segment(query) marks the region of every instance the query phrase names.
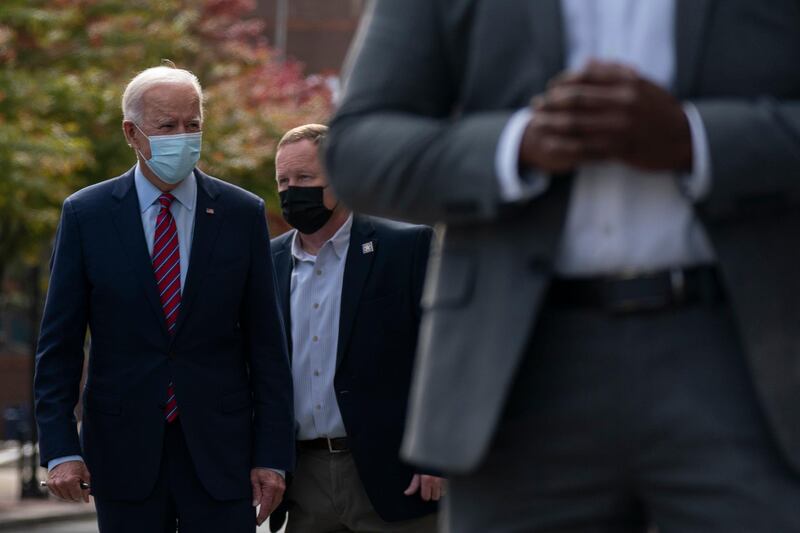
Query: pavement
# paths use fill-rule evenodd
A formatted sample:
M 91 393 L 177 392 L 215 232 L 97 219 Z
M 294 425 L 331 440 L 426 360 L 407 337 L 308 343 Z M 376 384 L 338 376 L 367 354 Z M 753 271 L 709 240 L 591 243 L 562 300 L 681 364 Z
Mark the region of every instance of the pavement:
M 94 520 L 95 512 L 92 504 L 72 504 L 60 502 L 52 498 L 20 500 L 20 479 L 15 461 L 0 463 L 0 531 L 57 531 L 49 527 L 52 524 L 90 519 Z M 40 469 L 40 479 L 45 479 L 45 472 Z M 35 526 L 44 529 L 30 529 Z
M 92 519 L 88 520 L 81 520 L 41 524 L 30 524 L 21 528 L 3 530 L 3 533 L 97 533 L 98 531 L 95 520 Z

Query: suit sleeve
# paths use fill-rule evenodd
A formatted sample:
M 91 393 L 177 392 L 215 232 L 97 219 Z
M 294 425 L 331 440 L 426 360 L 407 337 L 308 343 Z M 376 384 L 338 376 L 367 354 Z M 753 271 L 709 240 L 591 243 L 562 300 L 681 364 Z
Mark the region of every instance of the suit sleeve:
M 702 207 L 711 216 L 724 216 L 737 210 L 762 207 L 768 209 L 789 203 L 796 206 L 800 201 L 800 181 L 797 176 L 800 169 L 800 101 L 781 101 L 765 97 L 753 101 L 733 100 L 697 100 L 692 102 L 700 114 L 705 128 L 710 155 L 711 185 Z
M 412 275 L 411 286 L 412 288 L 416 314 L 417 328 L 421 319 L 421 302 L 425 281 L 433 231 L 430 227 L 424 227 L 418 233 L 415 244 L 412 268 Z
M 34 385 L 36 419 L 39 433 L 41 466 L 46 466 L 50 460 L 61 457 L 80 455 L 81 451 L 74 412 L 78 399 L 84 359 L 84 345 L 87 327 L 89 304 L 89 285 L 85 274 L 81 239 L 78 221 L 72 203 L 68 199 L 64 204 L 51 261 L 51 271 L 37 351 Z
M 326 147 L 326 165 L 334 188 L 343 201 L 358 212 L 425 223 L 437 222 L 466 223 L 496 218 L 503 204 L 495 164 L 497 148 L 502 133 L 514 110 L 489 111 L 458 115 L 456 108 L 458 85 L 443 33 L 438 0 L 377 0 L 366 14 L 351 53 L 353 64 L 347 75 L 343 101 L 332 123 Z
M 294 466 L 294 416 L 292 379 L 283 324 L 279 309 L 276 291 L 276 279 L 270 251 L 270 244 L 263 201 L 259 201 L 252 234 L 250 272 L 246 289 L 241 322 L 249 356 L 251 386 L 254 404 L 254 424 L 253 467 L 263 467 L 291 471 Z
M 412 277 L 411 284 L 415 305 L 416 318 L 418 328 L 422 313 L 421 300 L 424 287 L 433 231 L 431 227 L 423 227 L 417 235 L 414 251 L 412 270 Z M 422 475 L 427 475 L 443 477 L 443 473 L 437 470 L 426 468 L 415 467 L 415 472 Z

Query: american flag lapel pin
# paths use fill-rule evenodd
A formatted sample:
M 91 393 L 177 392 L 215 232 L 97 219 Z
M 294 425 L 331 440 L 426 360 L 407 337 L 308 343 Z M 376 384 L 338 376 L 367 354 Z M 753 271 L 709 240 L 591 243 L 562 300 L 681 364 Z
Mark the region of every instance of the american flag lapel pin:
M 373 253 L 374 251 L 374 245 L 372 241 L 368 241 L 370 242 L 363 243 L 362 246 L 362 254 L 366 254 Z
M 209 215 L 213 215 L 215 214 L 215 210 L 212 208 L 206 208 L 205 212 Z

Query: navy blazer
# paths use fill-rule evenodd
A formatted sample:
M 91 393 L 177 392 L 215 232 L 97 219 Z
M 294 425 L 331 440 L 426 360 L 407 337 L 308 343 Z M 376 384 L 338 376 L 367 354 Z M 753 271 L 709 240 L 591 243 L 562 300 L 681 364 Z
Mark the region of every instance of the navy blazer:
M 42 465 L 59 456 L 83 455 L 92 476 L 92 493 L 106 499 L 138 500 L 146 498 L 156 482 L 163 448 L 165 394 L 170 380 L 174 381 L 182 427 L 199 478 L 210 494 L 219 500 L 251 497 L 249 470 L 255 466 L 292 470 L 294 458 L 294 431 L 292 380 L 281 316 L 278 308 L 263 200 L 252 194 L 195 170 L 198 187 L 193 240 L 189 266 L 174 337 L 168 334 L 143 229 L 132 169 L 122 176 L 81 190 L 65 200 L 56 240 L 36 362 L 35 393 Z M 73 413 L 78 400 L 87 324 L 91 333 L 88 375 L 83 395 L 83 420 L 80 441 Z
M 358 215 L 354 215 L 343 279 L 336 369 L 334 388 L 359 476 L 377 513 L 386 521 L 408 520 L 437 510 L 435 502 L 424 502 L 419 495 L 405 496 L 404 492 L 416 471 L 399 459 L 399 450 L 405 425 L 407 404 L 420 320 L 420 301 L 431 241 L 431 228 Z M 291 250 L 294 229 L 272 240 L 272 250 L 278 281 L 278 288 L 291 355 L 290 284 L 293 261 Z M 272 515 L 271 522 L 282 522 L 279 512 Z M 373 252 L 365 251 L 361 246 L 370 242 Z

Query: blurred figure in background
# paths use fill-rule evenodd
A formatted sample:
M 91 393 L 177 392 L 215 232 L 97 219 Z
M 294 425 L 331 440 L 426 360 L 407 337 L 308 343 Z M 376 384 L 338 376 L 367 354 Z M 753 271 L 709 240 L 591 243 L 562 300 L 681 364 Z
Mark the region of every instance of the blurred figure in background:
M 277 301 L 263 201 L 245 191 L 207 175 L 195 167 L 200 154 L 203 119 L 201 87 L 195 75 L 185 70 L 163 66 L 144 70 L 129 83 L 123 95 L 123 131 L 139 162 L 124 175 L 79 191 L 66 200 L 56 240 L 36 364 L 35 390 L 42 463 L 49 468 L 48 487 L 58 498 L 75 501 L 94 495 L 100 532 L 174 532 L 178 523 L 181 532 L 252 532 L 280 502 L 285 486 L 283 471 L 292 469 L 294 456 L 291 374 Z M 87 326 L 91 329 L 91 348 L 83 402 L 82 435 L 77 433 L 73 411 L 78 401 Z
M 557 531 L 642 531 L 649 522 L 664 532 L 800 532 L 800 299 L 800 169 L 800 5 L 790 0 L 614 0 L 377 0 L 357 41 L 341 107 L 332 123 L 326 163 L 338 196 L 361 212 L 440 224 L 426 286 L 420 350 L 403 452 L 408 459 L 452 474 L 445 520 L 452 532 Z
M 431 229 L 354 214 L 334 197 L 320 160 L 320 144 L 329 131 L 325 125 L 309 124 L 288 131 L 277 146 L 276 175 L 284 219 L 296 229 L 273 240 L 272 249 L 291 357 L 294 380 L 298 462 L 287 491 L 286 506 L 276 511 L 270 522 L 274 532 L 281 527 L 281 511 L 288 509 L 288 533 L 318 533 L 338 531 L 425 533 L 435 531 L 443 480 L 405 465 L 399 458 L 420 317 L 419 304 L 430 245 Z

